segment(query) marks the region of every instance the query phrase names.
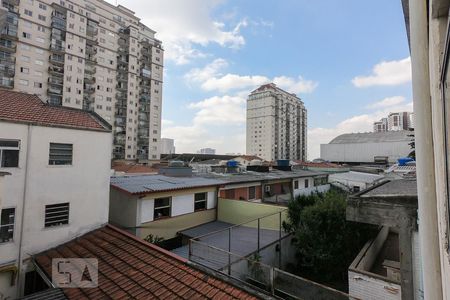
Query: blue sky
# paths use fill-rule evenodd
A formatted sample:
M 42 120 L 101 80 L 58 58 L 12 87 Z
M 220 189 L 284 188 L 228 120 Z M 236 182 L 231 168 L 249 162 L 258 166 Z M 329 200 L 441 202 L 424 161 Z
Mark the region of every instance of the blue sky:
M 319 144 L 327 142 L 341 133 L 371 131 L 373 121 L 392 111 L 412 110 L 411 79 L 409 53 L 400 0 L 380 0 L 376 1 L 346 0 L 311 1 L 303 0 L 266 1 L 184 0 L 118 0 L 119 3 L 135 11 L 145 24 L 157 32 L 156 37 L 162 40 L 165 50 L 165 66 L 163 98 L 163 137 L 174 138 L 177 152 L 195 152 L 198 148 L 209 147 L 216 148 L 219 153 L 245 153 L 245 100 L 249 92 L 262 83 L 274 81 L 281 87 L 297 94 L 303 100 L 308 111 L 308 159 L 319 158 Z

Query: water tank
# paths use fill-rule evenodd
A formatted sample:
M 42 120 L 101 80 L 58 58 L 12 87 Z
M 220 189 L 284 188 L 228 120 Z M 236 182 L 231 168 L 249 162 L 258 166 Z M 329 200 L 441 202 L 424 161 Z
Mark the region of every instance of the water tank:
M 229 160 L 229 162 L 228 160 L 226 164 L 227 166 L 228 167 L 236 167 L 238 166 L 238 162 L 233 160 Z
M 257 159 L 254 159 L 250 161 L 249 165 L 252 166 L 260 166 L 262 165 L 262 161 Z
M 170 161 L 168 164 L 169 167 L 184 167 L 185 165 L 183 161 L 179 161 L 173 160 L 174 161 Z
M 281 160 L 277 160 L 277 166 L 288 166 L 290 165 L 290 161 L 285 159 L 279 159 Z
M 405 166 L 406 164 L 407 163 L 415 160 L 411 159 L 413 158 L 407 157 L 403 157 L 405 158 L 399 158 L 398 161 L 398 165 L 401 166 Z

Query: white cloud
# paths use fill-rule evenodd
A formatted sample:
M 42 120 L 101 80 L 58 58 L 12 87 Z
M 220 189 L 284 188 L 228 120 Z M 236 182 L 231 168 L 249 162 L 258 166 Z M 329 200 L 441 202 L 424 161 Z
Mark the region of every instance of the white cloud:
M 266 76 L 260 75 L 241 75 L 228 73 L 224 75 L 221 71 L 230 65 L 226 60 L 219 58 L 213 61 L 202 68 L 193 68 L 183 76 L 189 84 L 194 83 L 200 84 L 200 87 L 205 91 L 218 91 L 224 93 L 229 91 L 255 88 L 260 85 L 273 82 L 282 88 L 292 93 L 312 93 L 318 85 L 317 82 L 310 80 L 306 80 L 301 76 L 294 78 L 286 76 L 279 76 L 272 79 Z
M 306 80 L 302 78 L 303 77 L 299 75 L 297 79 L 285 76 L 281 76 L 279 77 L 274 77 L 273 82 L 283 89 L 284 89 L 290 92 L 298 94 L 299 93 L 311 93 L 317 88 L 318 84 L 318 83 L 311 80 Z
M 208 124 L 212 125 L 229 124 L 237 125 L 245 123 L 246 119 L 245 108 L 246 99 L 238 96 L 230 96 L 226 95 L 224 96 L 215 96 L 202 101 L 190 104 L 188 108 L 195 109 L 199 109 L 194 118 L 194 124 Z
M 241 48 L 245 43 L 245 38 L 241 33 L 241 29 L 249 25 L 247 19 L 243 18 L 231 26 L 227 26 L 219 20 L 212 17 L 212 12 L 225 1 L 221 0 L 212 0 L 208 1 L 200 0 L 154 0 L 150 1 L 134 0 L 118 0 L 120 4 L 134 11 L 144 24 L 156 31 L 156 38 L 162 40 L 165 51 L 165 58 L 173 61 L 178 64 L 185 64 L 195 58 L 207 56 L 195 46 L 206 46 L 212 43 L 225 47 L 235 49 Z M 114 1 L 110 0 L 108 1 L 114 4 Z M 233 23 L 230 20 L 227 24 Z
M 308 130 L 308 159 L 311 160 L 320 157 L 320 144 L 325 144 L 330 142 L 334 138 L 341 134 L 347 133 L 364 132 L 369 132 L 373 131 L 373 122 L 377 121 L 383 117 L 387 116 L 390 112 L 413 111 L 413 102 L 390 106 L 373 112 L 368 114 L 364 114 L 351 117 L 339 123 L 333 128 L 313 128 Z
M 387 61 L 383 61 L 380 63 L 375 65 L 372 71 L 372 74 L 368 76 L 358 76 L 352 79 L 352 82 L 355 86 L 360 88 L 374 86 L 388 86 L 399 85 L 411 81 L 411 60 L 409 56 L 407 58 L 399 60 Z
M 405 101 L 405 97 L 401 96 L 395 96 L 393 97 L 388 97 L 374 103 L 367 105 L 366 108 L 371 109 L 384 108 L 392 106 L 397 105 L 404 102 Z

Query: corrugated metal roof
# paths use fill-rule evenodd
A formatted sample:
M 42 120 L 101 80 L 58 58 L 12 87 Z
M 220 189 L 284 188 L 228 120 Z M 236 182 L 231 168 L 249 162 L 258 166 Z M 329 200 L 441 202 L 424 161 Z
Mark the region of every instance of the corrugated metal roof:
M 181 189 L 192 188 L 207 186 L 219 185 L 224 183 L 224 181 L 209 178 L 197 177 L 172 177 L 161 175 L 139 175 L 137 176 L 123 176 L 111 177 L 111 186 L 115 187 L 133 194 L 139 194 Z
M 362 133 L 355 133 L 343 134 L 338 136 L 332 140 L 329 144 L 341 144 L 362 143 L 371 143 L 392 142 L 407 141 L 411 141 L 412 137 L 407 136 L 413 134 L 411 131 L 401 130 L 403 131 L 374 132 Z
M 333 174 L 330 175 L 330 181 L 337 180 L 335 179 L 342 180 L 357 181 L 359 182 L 372 183 L 378 180 L 380 180 L 384 178 L 384 176 L 380 175 L 367 173 L 350 171 L 350 172 L 337 173 Z
M 381 185 L 361 195 L 361 197 L 389 197 L 402 196 L 417 197 L 417 181 L 414 179 L 401 179 L 397 180 L 394 180 Z

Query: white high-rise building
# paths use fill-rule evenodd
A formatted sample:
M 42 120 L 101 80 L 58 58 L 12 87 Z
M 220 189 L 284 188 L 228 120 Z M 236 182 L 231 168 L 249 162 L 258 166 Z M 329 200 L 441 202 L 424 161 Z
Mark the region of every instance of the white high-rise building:
M 215 155 L 216 153 L 216 149 L 210 148 L 202 148 L 197 151 L 198 154 L 206 154 Z
M 414 113 L 410 112 L 394 112 L 388 114 L 387 118 L 382 118 L 380 121 L 374 122 L 373 126 L 374 128 L 374 132 L 382 132 L 391 131 L 408 130 L 414 127 Z
M 166 138 L 162 138 L 161 141 L 161 154 L 174 154 L 175 152 L 174 139 Z
M 113 126 L 113 159 L 159 159 L 160 148 L 163 64 L 163 51 L 160 40 L 155 39 L 155 31 L 142 24 L 134 12 L 120 5 L 114 6 L 103 0 L 76 1 L 72 0 L 36 0 L 32 1 L 2 0 L 2 6 L 8 10 L 6 20 L 1 27 L 0 46 L 0 87 L 6 88 L 38 95 L 51 104 L 94 111 Z
M 289 159 L 306 161 L 307 157 L 307 111 L 301 99 L 294 94 L 289 93 L 279 88 L 275 84 L 272 83 L 261 86 L 250 94 L 247 101 L 247 125 L 246 148 L 246 154 L 251 155 L 255 155 L 266 160 Z
M 388 131 L 388 119 L 386 118 L 382 118 L 380 121 L 374 122 L 374 132 L 384 132 Z

